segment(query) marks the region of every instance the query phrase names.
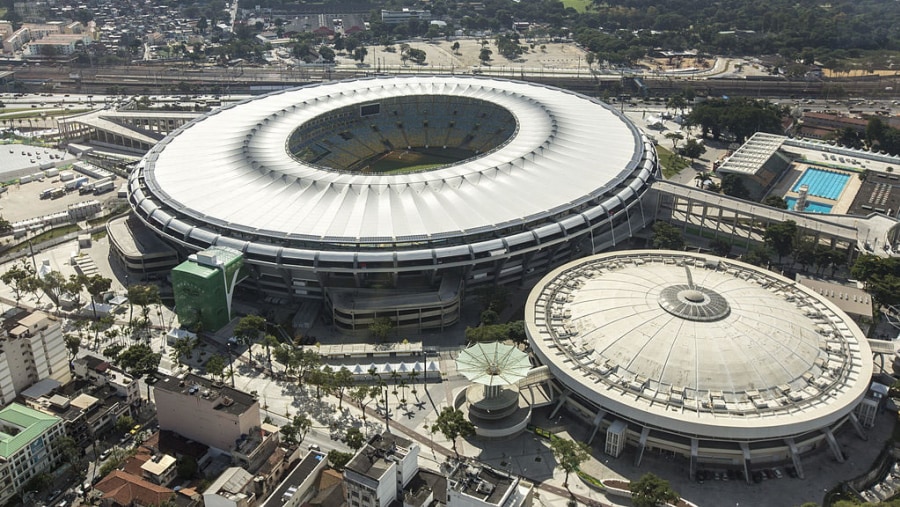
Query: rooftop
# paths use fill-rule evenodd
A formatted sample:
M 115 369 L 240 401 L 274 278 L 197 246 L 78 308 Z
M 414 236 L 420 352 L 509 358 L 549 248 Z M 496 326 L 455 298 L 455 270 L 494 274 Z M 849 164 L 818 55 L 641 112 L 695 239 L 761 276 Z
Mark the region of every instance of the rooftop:
M 182 379 L 175 377 L 160 374 L 158 383 L 154 384 L 155 389 L 184 395 L 201 397 L 215 403 L 215 409 L 238 415 L 249 410 L 259 402 L 249 394 L 218 382 L 214 382 L 194 374 L 188 374 Z
M 486 467 L 461 463 L 451 472 L 448 478 L 448 488 L 472 497 L 477 498 L 484 502 L 497 505 L 505 497 L 507 492 L 515 484 L 515 479 L 509 475 L 495 471 Z
M 312 474 L 315 469 L 325 457 L 325 454 L 311 450 L 300 462 L 282 481 L 266 500 L 261 507 L 279 507 L 289 498 L 295 493 L 297 488 Z
M 762 167 L 764 163 L 770 159 L 781 146 L 785 138 L 777 135 L 759 132 L 755 134 L 726 160 L 717 170 L 720 172 L 753 175 Z
M 158 505 L 172 498 L 175 492 L 170 489 L 154 484 L 144 479 L 119 470 L 115 470 L 96 484 L 95 488 L 103 493 L 102 498 L 110 500 L 120 505 L 130 505 L 134 504 L 145 505 Z
M 781 276 L 755 266 L 709 255 L 647 250 L 601 254 L 567 264 L 548 274 L 532 291 L 526 307 L 526 328 L 536 354 L 558 379 L 596 403 L 622 415 L 658 426 L 725 437 L 743 430 L 745 438 L 764 438 L 814 429 L 845 416 L 864 394 L 872 369 L 869 346 L 858 326 L 833 303 L 813 290 Z
M 61 422 L 60 418 L 14 403 L 0 410 L 0 458 L 8 459 L 26 445 L 30 443 L 55 425 Z
M 385 433 L 371 437 L 369 441 L 344 468 L 378 481 L 394 462 L 393 458 L 405 458 L 405 451 L 412 445 L 411 441 L 390 433 Z

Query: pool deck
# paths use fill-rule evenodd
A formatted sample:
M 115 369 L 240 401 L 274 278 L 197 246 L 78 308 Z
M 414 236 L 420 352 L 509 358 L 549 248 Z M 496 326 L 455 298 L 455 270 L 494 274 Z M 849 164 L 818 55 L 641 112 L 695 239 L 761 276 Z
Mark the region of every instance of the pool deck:
M 851 175 L 837 200 L 832 200 L 816 196 L 810 196 L 811 200 L 832 206 L 831 214 L 847 214 L 862 184 L 857 174 L 851 171 L 842 171 L 829 167 L 819 166 L 813 162 L 807 161 L 797 161 L 792 163 L 770 193 L 770 195 L 778 195 L 784 197 L 798 197 L 797 193 L 791 190 L 803 174 L 806 169 L 810 167 L 822 170 L 845 173 Z

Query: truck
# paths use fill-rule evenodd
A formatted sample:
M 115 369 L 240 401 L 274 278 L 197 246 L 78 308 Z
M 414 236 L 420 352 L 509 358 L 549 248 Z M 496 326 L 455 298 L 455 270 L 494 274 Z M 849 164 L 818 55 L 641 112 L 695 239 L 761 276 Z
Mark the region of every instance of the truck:
M 42 190 L 40 194 L 40 199 L 46 199 L 50 197 L 53 192 L 54 192 L 55 188 L 48 188 L 43 190 Z
M 89 182 L 89 178 L 85 176 L 82 176 L 66 182 L 65 185 L 65 190 L 69 191 L 77 189 Z
M 115 185 L 114 181 L 107 181 L 99 184 L 95 183 L 94 186 L 94 194 L 97 195 L 113 190 Z
M 74 173 L 73 173 L 69 171 L 64 171 L 66 172 L 61 172 L 59 173 L 59 177 L 60 181 L 68 181 L 74 179 L 75 177 Z
M 65 189 L 61 188 L 55 188 L 51 194 L 50 193 L 50 198 L 53 199 L 57 199 L 62 197 L 66 195 L 66 193 Z

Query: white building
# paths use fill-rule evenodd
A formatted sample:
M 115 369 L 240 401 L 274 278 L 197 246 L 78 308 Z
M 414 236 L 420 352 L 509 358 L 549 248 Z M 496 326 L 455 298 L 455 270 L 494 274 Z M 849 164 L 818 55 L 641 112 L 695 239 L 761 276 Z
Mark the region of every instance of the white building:
M 535 355 L 553 373 L 557 388 L 569 391 L 558 397 L 556 410 L 563 406 L 593 424 L 588 443 L 605 429 L 617 441 L 607 451 L 615 455 L 624 443 L 637 447 L 635 461 L 638 466 L 645 449 L 659 449 L 689 458 L 691 477 L 702 464 L 743 470 L 748 480 L 754 467 L 790 460 L 802 478 L 802 455 L 821 447 L 829 448 L 837 462 L 846 460 L 834 434 L 843 427 L 852 428 L 862 437 L 866 435 L 854 411 L 866 394 L 873 371 L 871 347 L 859 327 L 828 298 L 787 278 L 749 264 L 715 256 L 660 250 L 610 252 L 574 261 L 549 273 L 532 290 L 525 309 L 526 332 Z
M 140 389 L 138 384 L 129 374 L 98 357 L 89 354 L 76 359 L 73 363 L 73 372 L 77 377 L 86 379 L 96 386 L 109 386 L 114 389 L 118 395 L 124 398 L 130 404 L 134 404 L 140 401 Z
M 52 379 L 64 385 L 71 380 L 71 373 L 68 366 L 67 353 L 60 324 L 41 312 L 23 312 L 3 320 L 0 329 L 0 404 L 5 405 L 12 402 L 21 391 L 44 379 Z
M 527 507 L 532 504 L 533 490 L 532 484 L 508 473 L 495 470 L 483 465 L 475 465 L 464 462 L 457 462 L 449 472 L 447 479 L 447 507 Z
M 229 467 L 203 492 L 203 499 L 205 507 L 250 507 L 256 504 L 256 496 L 254 490 L 254 476 L 240 467 Z
M 405 8 L 399 11 L 383 10 L 381 12 L 382 22 L 385 24 L 399 24 L 408 22 L 410 20 L 418 20 L 427 21 L 431 20 L 431 14 L 430 10 L 421 10 Z
M 403 489 L 418 471 L 418 461 L 419 447 L 416 443 L 389 433 L 385 433 L 371 438 L 367 444 L 361 448 L 345 468 L 344 473 L 347 504 L 351 507 L 386 507 L 399 498 Z

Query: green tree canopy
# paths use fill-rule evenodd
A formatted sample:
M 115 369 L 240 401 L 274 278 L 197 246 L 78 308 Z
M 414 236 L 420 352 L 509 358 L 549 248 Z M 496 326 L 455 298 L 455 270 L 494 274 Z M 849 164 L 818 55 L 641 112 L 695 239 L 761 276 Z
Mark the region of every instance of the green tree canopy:
M 652 243 L 654 248 L 658 249 L 679 250 L 683 249 L 685 245 L 681 229 L 669 223 L 661 221 L 656 221 L 653 226 L 653 236 Z
M 444 407 L 439 414 L 437 418 L 436 422 L 431 431 L 438 430 L 451 442 L 454 453 L 459 456 L 456 445 L 456 439 L 459 437 L 467 438 L 475 433 L 475 427 L 460 410 L 450 407 Z
M 568 487 L 568 482 L 569 474 L 577 470 L 579 466 L 590 458 L 590 448 L 583 442 L 562 438 L 553 438 L 551 441 L 551 449 L 559 467 L 565 472 L 564 487 Z
M 646 473 L 637 481 L 631 482 L 629 488 L 632 493 L 632 501 L 635 507 L 654 507 L 666 503 L 674 503 L 681 497 L 671 487 L 668 481 L 662 479 L 651 473 Z

